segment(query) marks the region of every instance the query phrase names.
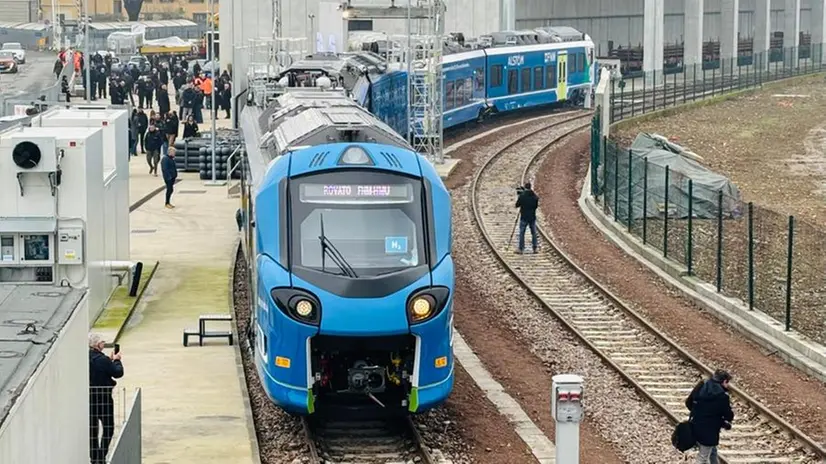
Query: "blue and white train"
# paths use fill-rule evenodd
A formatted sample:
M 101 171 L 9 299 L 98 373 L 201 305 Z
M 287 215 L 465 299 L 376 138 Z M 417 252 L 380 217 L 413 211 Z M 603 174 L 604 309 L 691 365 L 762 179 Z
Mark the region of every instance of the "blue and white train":
M 339 407 L 354 408 L 376 405 L 401 413 L 420 413 L 443 403 L 452 390 L 454 361 L 452 353 L 454 270 L 451 254 L 451 199 L 432 164 L 411 149 L 405 140 L 340 91 L 317 89 L 290 89 L 265 108 L 249 106 L 241 113 L 240 123 L 246 145 L 248 165 L 241 180 L 241 207 L 236 215 L 249 268 L 251 319 L 247 333 L 261 383 L 272 402 L 293 414 L 306 415 Z
M 589 100 L 595 86 L 596 71 L 593 42 L 586 33 L 568 34 L 565 41 L 503 46 L 464 51 L 443 56 L 444 129 L 468 122 L 480 120 L 492 114 L 509 112 L 525 108 L 562 103 L 582 104 Z M 407 135 L 407 78 L 406 71 L 394 71 L 368 77 L 370 81 L 369 101 L 365 102 L 372 113 L 403 135 Z

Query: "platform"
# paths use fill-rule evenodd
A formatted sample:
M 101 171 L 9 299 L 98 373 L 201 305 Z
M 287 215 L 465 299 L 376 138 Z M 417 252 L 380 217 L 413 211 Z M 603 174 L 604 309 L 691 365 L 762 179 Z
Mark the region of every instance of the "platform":
M 455 169 L 458 165 L 461 160 L 457 158 L 445 158 L 443 164 L 433 164 L 439 176 L 443 179 L 447 179 L 450 175 Z
M 228 346 L 225 340 L 209 340 L 202 346 L 183 347 L 180 339 L 184 328 L 196 326 L 200 313 L 228 313 L 230 265 L 238 232 L 234 216 L 238 202 L 227 198 L 225 187 L 204 187 L 196 173 L 180 173 L 172 203 L 178 208 L 170 210 L 164 208 L 162 196 L 153 199 L 131 213 L 131 243 L 132 259 L 148 263 L 160 261 L 160 265 L 119 340 L 124 358 L 125 375 L 120 384 L 126 387 L 141 387 L 143 394 L 143 463 L 148 464 L 174 463 L 181 464 L 255 463 L 255 434 L 244 399 L 245 388 L 237 366 L 235 347 Z M 134 166 L 139 157 L 132 160 L 134 173 L 131 188 L 134 195 L 142 195 L 163 181 Z

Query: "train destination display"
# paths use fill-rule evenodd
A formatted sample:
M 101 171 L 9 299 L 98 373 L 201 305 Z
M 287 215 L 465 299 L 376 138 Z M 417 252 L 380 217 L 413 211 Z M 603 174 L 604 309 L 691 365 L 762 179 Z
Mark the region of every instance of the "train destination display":
M 301 189 L 301 201 L 305 203 L 408 203 L 412 201 L 412 186 L 408 184 L 383 185 L 335 184 L 302 184 Z

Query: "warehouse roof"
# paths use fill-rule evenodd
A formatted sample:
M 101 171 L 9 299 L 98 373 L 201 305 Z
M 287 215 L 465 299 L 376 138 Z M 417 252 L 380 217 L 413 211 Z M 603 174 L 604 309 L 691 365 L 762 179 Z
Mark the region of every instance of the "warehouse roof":
M 23 285 L 1 284 L 0 289 L 0 425 L 4 422 L 12 406 L 29 380 L 43 360 L 85 294 L 85 290 L 47 285 Z
M 30 30 L 41 31 L 49 28 L 49 26 L 45 24 L 41 23 L 29 23 L 7 22 L 0 22 L 0 28 L 11 29 L 26 30 Z

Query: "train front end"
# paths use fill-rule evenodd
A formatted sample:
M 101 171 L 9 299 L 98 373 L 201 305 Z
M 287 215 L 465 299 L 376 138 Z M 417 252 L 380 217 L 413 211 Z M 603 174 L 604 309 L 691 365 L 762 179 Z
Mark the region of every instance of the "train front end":
M 368 406 L 392 412 L 418 413 L 443 403 L 453 385 L 452 322 L 454 268 L 451 256 L 450 196 L 433 168 L 424 158 L 407 149 L 372 143 L 337 143 L 295 150 L 272 163 L 256 196 L 255 231 L 258 244 L 255 317 L 255 350 L 258 373 L 271 400 L 289 412 L 302 415 L 339 407 L 362 409 Z

